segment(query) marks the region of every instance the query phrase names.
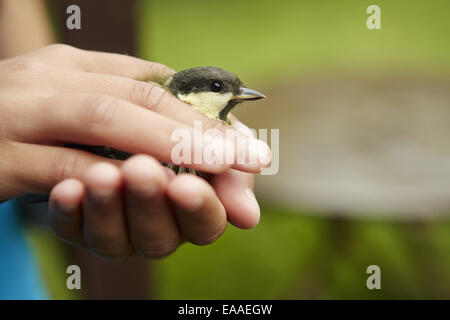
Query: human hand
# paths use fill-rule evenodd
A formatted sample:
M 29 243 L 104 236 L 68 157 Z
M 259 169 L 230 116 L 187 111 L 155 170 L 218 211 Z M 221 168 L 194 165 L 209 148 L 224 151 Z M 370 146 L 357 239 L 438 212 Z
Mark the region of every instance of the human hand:
M 160 161 L 170 162 L 171 150 L 175 143 L 170 139 L 172 131 L 181 127 L 193 133 L 192 125 L 195 120 L 202 120 L 204 127 L 225 130 L 229 127 L 193 111 L 186 105 L 161 88 L 138 80 L 164 76 L 174 72 L 165 66 L 122 55 L 85 51 L 63 45 L 53 45 L 28 54 L 0 62 L 0 176 L 0 201 L 29 193 L 44 193 L 60 182 L 70 178 L 85 180 L 85 170 L 100 161 L 107 161 L 111 164 L 121 164 L 83 151 L 62 147 L 67 142 L 95 145 L 105 145 L 133 153 L 142 153 L 151 155 Z M 235 164 L 185 164 L 198 170 L 218 174 L 218 184 L 213 184 L 227 211 L 229 219 L 239 225 L 240 217 L 245 221 L 245 213 L 241 216 L 228 211 L 233 207 L 232 198 L 225 196 L 227 188 L 222 187 L 220 176 L 227 177 L 230 168 L 256 173 L 264 164 L 243 165 Z M 271 152 L 263 147 L 263 152 Z
M 67 179 L 58 184 L 51 192 L 49 218 L 55 234 L 68 243 L 87 247 L 99 256 L 113 259 L 122 258 L 135 253 L 146 257 L 157 258 L 170 254 L 185 241 L 200 245 L 211 244 L 224 232 L 228 218 L 232 223 L 243 228 L 255 227 L 259 220 L 259 206 L 252 192 L 253 175 L 230 169 L 223 173 L 213 177 L 210 184 L 200 177 L 190 174 L 176 175 L 153 158 L 146 155 L 135 155 L 124 162 L 120 167 L 104 162 L 98 163 L 88 168 L 82 179 Z

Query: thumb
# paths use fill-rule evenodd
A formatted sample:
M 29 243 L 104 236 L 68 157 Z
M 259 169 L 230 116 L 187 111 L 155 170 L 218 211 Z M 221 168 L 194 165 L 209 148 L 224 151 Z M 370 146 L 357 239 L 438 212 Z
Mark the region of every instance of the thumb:
M 121 161 L 108 159 L 80 150 L 62 147 L 21 143 L 15 143 L 13 153 L 10 158 L 15 160 L 12 166 L 11 172 L 13 178 L 6 191 L 6 199 L 8 199 L 29 193 L 48 193 L 55 185 L 63 180 L 70 178 L 81 178 L 87 168 L 96 163 L 101 161 L 115 164 L 119 164 Z M 0 198 L 4 199 L 3 194 Z

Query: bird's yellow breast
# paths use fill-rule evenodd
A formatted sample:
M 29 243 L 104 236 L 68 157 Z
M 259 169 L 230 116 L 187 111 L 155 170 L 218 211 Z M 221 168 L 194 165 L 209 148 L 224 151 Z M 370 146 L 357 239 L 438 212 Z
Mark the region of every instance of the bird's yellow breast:
M 177 97 L 181 100 L 191 105 L 197 111 L 201 112 L 210 118 L 215 119 L 219 119 L 219 115 L 221 110 L 226 106 L 232 97 L 232 93 L 226 93 L 204 92 L 191 92 L 193 93 L 183 94 L 179 93 Z

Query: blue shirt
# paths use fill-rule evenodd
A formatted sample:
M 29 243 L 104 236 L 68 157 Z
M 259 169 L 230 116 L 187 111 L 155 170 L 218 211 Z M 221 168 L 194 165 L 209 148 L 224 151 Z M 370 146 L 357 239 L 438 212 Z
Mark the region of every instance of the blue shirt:
M 38 267 L 32 251 L 24 235 L 20 222 L 16 200 L 11 200 L 0 204 L 0 299 L 46 299 L 48 298 L 40 276 Z

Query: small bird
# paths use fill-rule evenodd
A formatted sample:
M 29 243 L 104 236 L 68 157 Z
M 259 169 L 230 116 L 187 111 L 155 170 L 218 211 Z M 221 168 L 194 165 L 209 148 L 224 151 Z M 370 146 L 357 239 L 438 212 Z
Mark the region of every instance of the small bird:
M 174 95 L 179 99 L 191 105 L 193 109 L 200 112 L 213 119 L 221 120 L 231 125 L 231 121 L 228 118 L 228 113 L 238 104 L 247 100 L 257 100 L 265 97 L 262 93 L 245 87 L 240 80 L 235 74 L 219 68 L 213 67 L 197 67 L 181 71 L 168 78 L 163 85 Z
M 236 75 L 220 68 L 207 66 L 203 66 L 183 70 L 165 78 L 159 80 L 156 84 L 164 88 L 169 91 L 180 100 L 192 106 L 193 109 L 204 114 L 209 118 L 221 121 L 229 125 L 231 124 L 228 114 L 236 105 L 244 101 L 261 99 L 265 97 L 262 93 L 245 87 Z M 130 153 L 103 146 L 91 146 L 75 144 L 68 144 L 65 146 L 81 149 L 87 151 L 106 157 L 115 159 L 124 160 L 132 155 Z M 164 164 L 178 173 L 187 172 L 200 175 L 200 173 L 192 169 L 188 169 L 170 164 Z

